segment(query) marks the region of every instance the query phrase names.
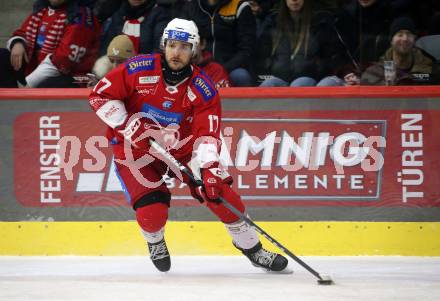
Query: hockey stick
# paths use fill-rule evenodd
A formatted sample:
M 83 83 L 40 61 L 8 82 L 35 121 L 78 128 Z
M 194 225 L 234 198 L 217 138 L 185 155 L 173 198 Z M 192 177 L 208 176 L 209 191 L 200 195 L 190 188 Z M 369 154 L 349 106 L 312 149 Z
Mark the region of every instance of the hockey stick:
M 316 277 L 318 278 L 317 283 L 323 285 L 330 285 L 334 284 L 333 280 L 328 276 L 322 276 L 315 270 L 295 255 L 266 232 L 245 215 L 229 203 L 225 198 L 219 197 L 219 198 L 223 205 L 236 215 L 243 220 L 249 225 L 255 228 L 256 231 L 262 235 L 273 244 L 295 261 Z M 157 151 L 164 156 L 181 171 L 188 176 L 192 183 L 198 186 L 203 186 L 203 182 L 200 180 L 195 178 L 191 170 L 185 166 L 181 163 L 173 156 L 159 144 L 153 140 L 150 140 L 150 145 Z

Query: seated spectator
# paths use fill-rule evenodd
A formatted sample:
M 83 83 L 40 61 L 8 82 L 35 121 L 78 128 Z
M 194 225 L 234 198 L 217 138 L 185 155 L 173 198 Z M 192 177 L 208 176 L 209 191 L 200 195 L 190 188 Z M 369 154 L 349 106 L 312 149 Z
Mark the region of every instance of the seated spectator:
M 231 82 L 233 86 L 253 86 L 254 84 L 251 67 L 253 63 L 256 44 L 256 23 L 248 2 L 240 0 L 191 0 L 184 5 L 182 17 L 186 19 L 192 19 L 198 27 L 201 34 L 207 37 L 207 50 L 211 52 L 214 59 L 222 65 L 228 71 Z
M 437 72 L 435 69 L 434 58 L 425 52 L 415 46 L 416 30 L 414 22 L 410 18 L 404 17 L 395 19 L 390 28 L 391 46 L 378 63 L 368 68 L 362 75 L 361 84 L 366 85 L 385 85 L 384 65 L 384 61 L 394 61 L 395 70 L 391 84 L 399 85 L 431 84 L 436 83 Z
M 133 44 L 130 38 L 126 35 L 118 35 L 112 40 L 107 49 L 107 54 L 101 57 L 96 61 L 94 66 L 92 70 L 92 74 L 89 74 L 90 80 L 88 84 L 89 87 L 96 85 L 96 83 L 106 75 L 109 71 L 133 57 L 135 52 Z
M 164 29 L 166 25 L 171 19 L 171 15 L 165 6 L 157 5 L 155 0 L 124 0 L 118 10 L 104 24 L 104 31 L 100 51 L 100 55 L 105 55 L 108 46 L 111 40 L 118 35 L 123 34 L 129 36 L 133 43 L 136 54 L 142 53 L 145 54 L 160 51 L 160 40 Z
M 271 40 L 270 35 L 273 25 L 274 27 L 273 16 L 274 15 L 273 8 L 276 0 L 247 0 L 255 17 L 256 21 L 256 37 L 257 45 L 260 45 L 256 49 L 256 57 L 255 61 L 253 65 L 253 71 L 257 77 L 255 79 L 258 86 L 264 79 L 268 77 L 266 68 L 267 66 L 266 58 L 270 53 L 270 43 L 266 42 Z
M 211 53 L 206 50 L 207 40 L 201 36 L 200 39 L 200 43 L 196 53 L 193 59 L 193 63 L 200 67 L 211 79 L 214 83 L 217 89 L 224 87 L 230 87 L 230 80 L 227 72 L 225 68 L 220 64 L 214 61 Z
M 312 0 L 280 0 L 279 10 L 272 33 L 267 41 L 263 41 L 259 44 L 269 44 L 272 40 L 271 54 L 265 55 L 269 58 L 267 70 L 272 77 L 267 78 L 259 85 L 264 87 L 279 86 L 331 86 L 340 85 L 341 80 L 335 76 L 331 76 L 333 71 L 333 60 L 337 54 L 337 45 L 333 43 L 336 40 L 334 32 L 326 23 L 322 23 L 323 19 L 330 17 L 328 13 L 323 14 L 318 12 L 312 13 Z
M 333 27 L 337 34 L 337 38 L 344 49 L 342 54 L 346 58 L 341 62 L 336 74 L 344 80 L 343 85 L 355 85 L 359 84 L 361 75 L 364 70 L 379 59 L 384 53 L 388 46 L 388 31 L 391 21 L 405 11 L 405 7 L 401 4 L 397 5 L 396 1 L 374 0 L 353 0 L 338 11 L 337 16 L 337 20 Z
M 37 0 L 34 4 L 33 13 L 27 18 L 19 29 L 15 31 L 7 43 L 7 49 L 0 49 L 0 87 L 18 87 L 17 81 L 21 86 L 32 87 L 78 87 L 74 77 L 86 78 L 86 74 L 90 71 L 97 56 L 99 39 L 100 27 L 89 6 L 81 6 L 78 2 L 71 0 L 51 0 L 47 1 Z

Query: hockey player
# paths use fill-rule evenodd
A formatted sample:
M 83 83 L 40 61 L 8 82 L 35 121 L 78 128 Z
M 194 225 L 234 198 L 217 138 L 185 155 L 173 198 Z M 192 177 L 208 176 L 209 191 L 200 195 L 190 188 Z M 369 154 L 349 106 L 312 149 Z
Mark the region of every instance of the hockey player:
M 173 19 L 166 27 L 163 34 L 161 44 L 164 54 L 141 55 L 133 58 L 109 72 L 94 88 L 89 97 L 90 104 L 97 114 L 109 127 L 109 138 L 112 139 L 116 166 L 123 186 L 136 215 L 136 219 L 147 242 L 151 260 L 160 271 L 168 271 L 171 265 L 170 256 L 164 237 L 164 227 L 167 221 L 171 195 L 161 177 L 168 172 L 169 176 L 181 177 L 178 170 L 166 164 L 166 160 L 160 159 L 149 146 L 148 139 L 154 139 L 164 146 L 179 160 L 192 168 L 193 172 L 201 176 L 206 190 L 195 187 L 185 176 L 181 179 L 188 184 L 194 197 L 205 204 L 224 224 L 232 238 L 233 243 L 254 265 L 270 271 L 283 271 L 289 262 L 281 255 L 264 250 L 255 230 L 231 212 L 217 200 L 219 196 L 223 197 L 244 214 L 245 208 L 239 196 L 230 187 L 232 178 L 219 165 L 218 159 L 221 116 L 221 107 L 219 95 L 214 85 L 204 72 L 190 62 L 196 52 L 199 42 L 198 30 L 194 22 L 182 19 Z

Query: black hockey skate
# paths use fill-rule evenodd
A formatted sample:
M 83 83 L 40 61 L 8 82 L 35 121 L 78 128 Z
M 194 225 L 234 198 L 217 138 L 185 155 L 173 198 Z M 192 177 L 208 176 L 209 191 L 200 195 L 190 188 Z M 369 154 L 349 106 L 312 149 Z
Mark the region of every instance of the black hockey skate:
M 242 249 L 234 244 L 234 246 L 242 252 L 251 262 L 254 266 L 263 268 L 268 271 L 278 272 L 282 271 L 287 267 L 288 261 L 285 257 L 279 254 L 268 251 L 263 248 L 260 241 L 257 245 L 250 249 Z
M 148 247 L 150 254 L 150 258 L 158 270 L 162 272 L 166 272 L 170 270 L 171 264 L 170 255 L 168 250 L 164 239 L 162 239 L 162 240 L 156 243 L 148 243 Z

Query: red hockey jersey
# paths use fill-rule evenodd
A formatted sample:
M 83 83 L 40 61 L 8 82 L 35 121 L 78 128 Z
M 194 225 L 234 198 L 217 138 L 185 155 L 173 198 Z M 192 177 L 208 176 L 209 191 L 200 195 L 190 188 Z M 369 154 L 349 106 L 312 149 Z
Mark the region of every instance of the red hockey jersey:
M 161 55 L 156 54 L 152 55 L 141 55 L 133 58 L 109 72 L 94 88 L 89 97 L 89 101 L 91 106 L 102 120 L 112 129 L 122 124 L 134 114 L 141 112 L 148 114 L 148 123 L 152 125 L 159 125 L 164 128 L 177 125 L 179 141 L 189 140 L 185 144 L 177 149 L 169 151 L 179 159 L 192 153 L 193 145 L 197 138 L 203 137 L 216 143 L 217 151 L 220 145 L 219 140 L 221 113 L 221 107 L 218 93 L 213 83 L 207 75 L 196 66 L 192 66 L 193 70 L 192 76 L 175 86 L 168 85 L 163 78 L 161 59 Z M 124 146 L 119 141 L 114 147 L 115 158 L 124 159 Z
M 51 59 L 52 63 L 61 73 L 71 75 L 83 75 L 90 71 L 97 57 L 99 44 L 100 26 L 90 8 L 84 7 L 79 7 L 79 14 L 70 24 L 67 19 L 67 13 L 65 7 L 54 9 L 47 7 L 28 17 L 19 29 L 14 32 L 8 43 L 8 49 L 13 41 L 17 39 L 23 40 L 27 48 L 27 54 L 30 60 L 25 71 L 26 75 L 32 72 L 45 58 L 48 54 L 52 54 Z

